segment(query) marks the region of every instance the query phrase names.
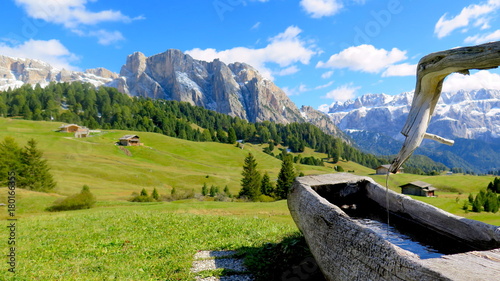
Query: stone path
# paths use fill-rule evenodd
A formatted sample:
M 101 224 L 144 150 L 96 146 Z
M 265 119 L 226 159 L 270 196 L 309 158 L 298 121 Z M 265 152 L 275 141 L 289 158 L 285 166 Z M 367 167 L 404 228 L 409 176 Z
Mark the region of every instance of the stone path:
M 192 266 L 191 271 L 198 274 L 196 278 L 197 281 L 250 281 L 254 280 L 253 276 L 249 273 L 243 262 L 243 259 L 235 257 L 236 255 L 236 251 L 200 251 L 195 254 Z M 224 270 L 226 275 L 222 276 L 211 276 L 211 271 L 215 273 L 219 271 Z M 202 277 L 204 276 L 209 276 L 211 277 Z

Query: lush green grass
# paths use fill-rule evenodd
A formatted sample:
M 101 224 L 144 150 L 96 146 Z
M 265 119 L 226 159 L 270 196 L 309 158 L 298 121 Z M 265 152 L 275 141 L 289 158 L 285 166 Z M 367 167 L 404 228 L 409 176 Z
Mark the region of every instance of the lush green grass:
M 198 250 L 234 249 L 246 253 L 264 253 L 281 247 L 286 253 L 288 244 L 269 244 L 296 240 L 288 238 L 297 236 L 297 229 L 292 220 L 285 201 L 266 203 L 232 202 L 206 202 L 193 199 L 164 203 L 132 203 L 126 201 L 132 193 L 145 188 L 150 192 L 156 187 L 161 194 L 168 194 L 174 186 L 178 191 L 194 190 L 200 194 L 202 184 L 226 186 L 235 194 L 239 191 L 243 160 L 249 152 L 253 152 L 261 171 L 267 171 L 275 180 L 282 162 L 262 152 L 265 145 L 245 144 L 244 150 L 228 144 L 194 142 L 176 139 L 157 134 L 113 130 L 100 133 L 85 139 L 74 139 L 71 134 L 58 133 L 54 131 L 61 124 L 50 122 L 37 122 L 0 118 L 0 139 L 10 134 L 23 146 L 31 136 L 38 140 L 39 148 L 44 151 L 58 185 L 54 193 L 48 194 L 17 189 L 17 252 L 18 268 L 17 280 L 192 280 L 193 276 L 189 271 L 194 253 Z M 420 176 L 408 174 L 397 174 L 389 177 L 389 188 L 400 192 L 399 185 L 418 180 L 429 182 L 438 188 L 437 198 L 413 197 L 455 214 L 500 226 L 499 214 L 464 212 L 461 207 L 468 194 L 483 189 L 495 177 L 483 177 L 459 175 L 447 176 Z M 98 200 L 95 209 L 47 214 L 44 210 L 58 198 L 79 192 L 85 183 Z M 374 170 L 349 162 L 341 161 L 336 164 L 327 163 L 325 167 L 297 165 L 298 170 L 308 175 L 333 172 L 333 166 L 338 165 L 359 175 L 369 176 L 385 186 L 385 176 L 373 175 Z M 121 148 L 113 143 L 124 134 L 139 134 L 144 146 Z M 8 280 L 7 263 L 0 265 L 0 280 Z M 325 158 L 325 154 L 316 153 L 307 148 L 304 155 Z M 6 202 L 7 188 L 0 188 L 0 202 Z M 0 219 L 7 219 L 6 207 L 0 207 Z M 0 253 L 7 253 L 7 242 L 0 245 Z M 0 237 L 7 237 L 5 232 L 0 232 Z
M 17 222 L 18 227 L 16 248 L 18 264 L 15 278 L 7 271 L 8 265 L 3 262 L 0 268 L 0 280 L 182 280 L 193 280 L 193 275 L 189 270 L 195 253 L 199 250 L 242 250 L 246 248 L 258 248 L 269 242 L 277 242 L 297 231 L 294 227 L 267 219 L 246 215 L 196 214 L 185 212 L 189 208 L 179 207 L 180 203 L 157 203 L 155 204 L 129 204 L 122 206 L 104 207 L 87 210 L 45 214 L 21 218 Z M 1 253 L 7 253 L 7 243 L 2 243 Z M 251 203 L 253 208 L 257 208 L 257 203 Z M 210 213 L 210 207 L 205 210 Z

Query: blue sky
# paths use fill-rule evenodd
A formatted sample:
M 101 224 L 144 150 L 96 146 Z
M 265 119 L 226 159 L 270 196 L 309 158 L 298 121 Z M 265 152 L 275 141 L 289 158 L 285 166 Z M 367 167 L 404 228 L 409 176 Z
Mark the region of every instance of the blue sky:
M 167 1 L 93 0 L 3 0 L 0 12 L 2 23 L 0 30 L 0 54 L 41 59 L 61 68 L 77 70 L 102 67 L 118 72 L 129 54 L 139 51 L 149 56 L 174 48 L 186 52 L 195 58 L 210 61 L 217 57 L 227 63 L 238 61 L 250 64 L 286 91 L 289 96 L 298 106 L 307 105 L 323 109 L 336 101 L 342 101 L 369 93 L 385 93 L 391 95 L 413 90 L 415 85 L 415 66 L 420 58 L 426 54 L 451 48 L 500 40 L 500 0 L 438 0 L 252 0 L 171 0 Z M 471 76 L 451 75 L 445 83 L 444 90 L 473 89 L 482 87 L 500 89 L 500 71 L 474 71 Z

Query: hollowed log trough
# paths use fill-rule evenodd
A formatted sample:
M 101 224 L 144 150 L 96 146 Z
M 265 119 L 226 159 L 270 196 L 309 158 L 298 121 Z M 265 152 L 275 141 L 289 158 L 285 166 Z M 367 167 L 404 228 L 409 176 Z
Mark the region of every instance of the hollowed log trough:
M 327 280 L 468 280 L 500 280 L 500 227 L 460 217 L 446 212 L 430 205 L 392 191 L 376 183 L 370 177 L 362 177 L 344 173 L 296 178 L 288 197 L 288 206 L 295 223 L 302 232 L 313 255 Z M 383 208 L 387 207 L 390 212 L 418 224 L 433 233 L 439 233 L 454 239 L 460 244 L 468 245 L 473 250 L 456 254 L 443 255 L 439 258 L 420 259 L 418 255 L 403 249 L 387 241 L 379 234 L 355 221 L 338 206 L 330 202 L 335 200 L 328 196 L 340 199 L 352 197 L 366 197 Z

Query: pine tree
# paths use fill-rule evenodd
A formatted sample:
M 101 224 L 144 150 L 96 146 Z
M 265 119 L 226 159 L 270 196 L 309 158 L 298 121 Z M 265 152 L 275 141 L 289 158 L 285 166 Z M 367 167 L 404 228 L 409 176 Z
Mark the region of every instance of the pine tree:
M 207 196 L 208 192 L 208 188 L 205 182 L 202 187 L 201 194 L 202 192 L 202 196 Z
M 8 172 L 14 172 L 17 176 L 21 170 L 21 160 L 20 162 L 21 149 L 13 137 L 7 136 L 0 144 L 0 171 L 1 175 L 0 182 L 0 186 L 7 186 L 8 178 Z
M 235 131 L 233 127 L 230 127 L 228 131 L 228 137 L 227 141 L 229 144 L 233 144 L 235 143 L 237 139 Z
M 145 188 L 144 187 L 141 191 L 140 196 L 143 196 L 148 197 L 148 194 Z
M 263 177 L 262 179 L 261 186 L 261 193 L 267 196 L 272 196 L 274 191 L 274 188 L 270 180 L 269 174 L 266 172 Z
M 293 159 L 292 155 L 289 155 L 285 153 L 283 159 L 282 166 L 278 176 L 277 184 L 276 189 L 276 194 L 278 198 L 282 199 L 286 199 L 289 191 L 294 181 L 296 174 L 293 164 Z
M 472 211 L 475 212 L 481 212 L 483 209 L 483 207 L 481 203 L 480 195 L 478 194 L 475 198 L 472 204 Z
M 257 168 L 257 164 L 255 159 L 252 153 L 249 153 L 247 157 L 245 158 L 243 168 L 241 184 L 242 187 L 239 194 L 239 197 L 246 197 L 251 200 L 256 201 L 260 195 L 261 176 Z
M 217 195 L 216 188 L 213 184 L 210 188 L 209 193 L 209 194 L 211 197 L 215 197 Z
M 158 192 L 156 188 L 154 188 L 151 196 L 152 198 L 158 201 L 160 197 Z
M 25 188 L 38 191 L 51 191 L 56 185 L 55 181 L 50 173 L 50 169 L 47 163 L 47 160 L 43 159 L 43 153 L 37 149 L 37 143 L 35 139 L 30 139 L 25 147 L 21 151 L 21 171 L 19 174 L 19 186 Z

